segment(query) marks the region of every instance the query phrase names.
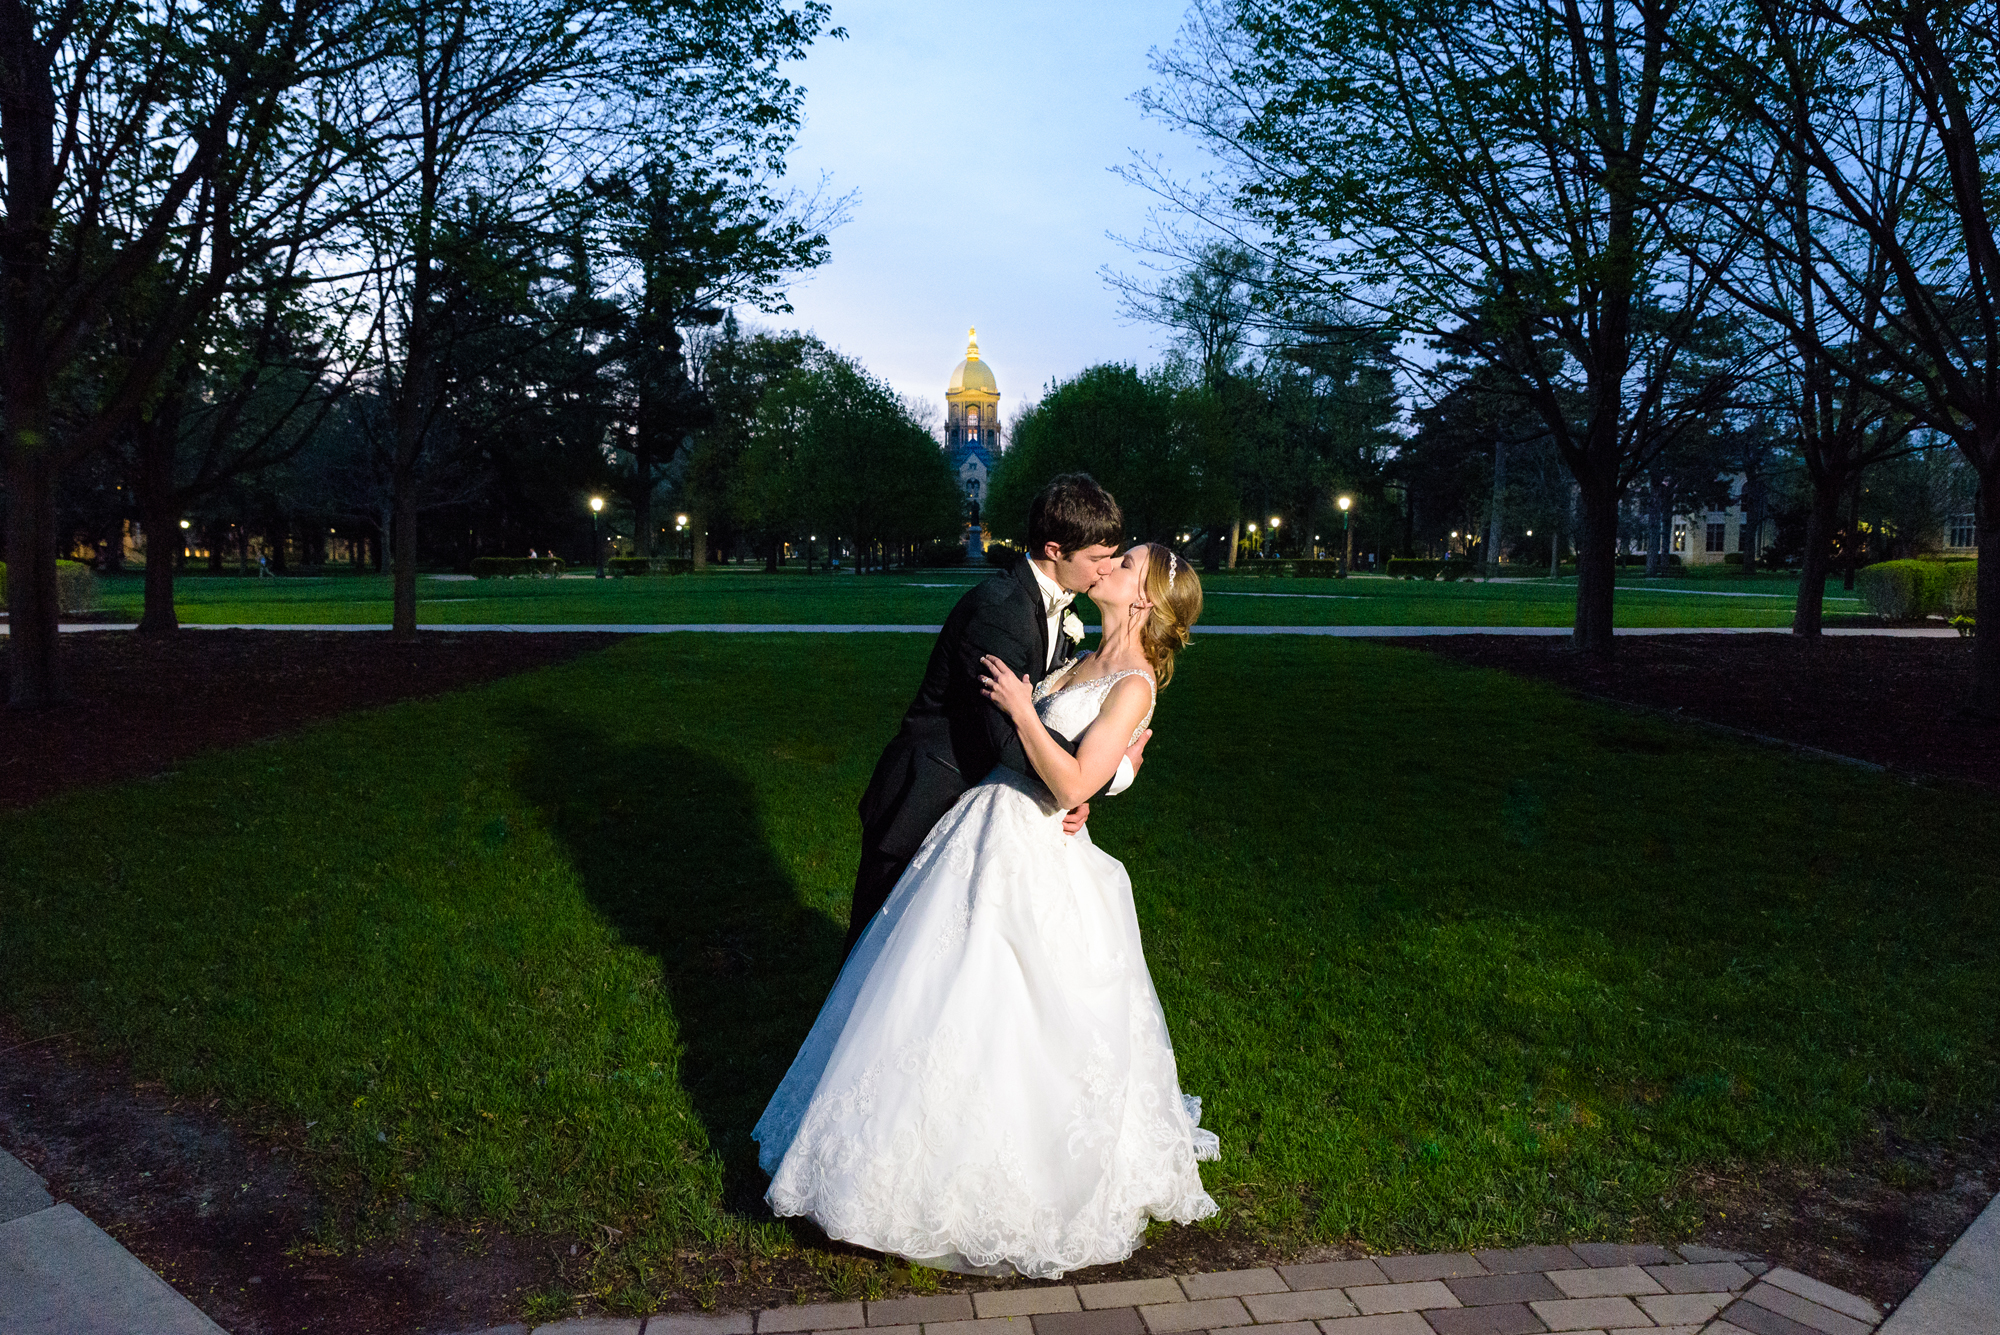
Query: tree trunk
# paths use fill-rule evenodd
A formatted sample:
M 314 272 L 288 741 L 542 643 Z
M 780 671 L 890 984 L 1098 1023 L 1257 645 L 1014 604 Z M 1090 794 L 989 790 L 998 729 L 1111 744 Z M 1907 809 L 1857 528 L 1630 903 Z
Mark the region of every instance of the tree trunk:
M 634 557 L 649 561 L 652 555 L 654 522 L 653 515 L 653 453 L 649 448 L 633 452 L 637 485 L 632 496 L 634 531 Z
M 1551 579 L 1558 578 L 1560 571 L 1560 526 L 1551 528 L 1551 552 L 1549 574 Z
M 139 504 L 147 541 L 142 618 L 137 629 L 141 634 L 172 634 L 179 629 L 174 599 L 176 570 L 181 546 L 178 508 L 181 501 L 172 486 L 174 456 L 172 437 L 151 428 L 155 423 L 143 423 L 137 433 Z
M 2000 441 L 1993 441 L 1986 450 L 1987 466 L 1981 470 L 1975 519 L 1978 554 L 1976 581 L 1975 632 L 1973 638 L 1973 681 L 1967 712 L 1983 722 L 2000 724 Z
M 708 535 L 702 523 L 702 517 L 697 513 L 689 512 L 688 531 L 690 538 L 692 568 L 697 571 L 705 569 L 708 563 Z
M 1841 481 L 1835 478 L 1815 479 L 1814 496 L 1809 510 L 1804 551 L 1792 630 L 1793 635 L 1816 638 L 1822 631 L 1825 582 L 1831 570 L 1834 533 L 1837 525 Z
M 1608 658 L 1613 650 L 1613 619 L 1618 523 L 1618 503 L 1614 478 L 1593 479 L 1581 487 L 1582 517 L 1578 555 L 1579 575 L 1573 637 L 1575 648 L 1595 656 Z
M 1236 568 L 1238 556 L 1238 547 L 1241 536 L 1241 518 L 1232 521 L 1227 556 L 1227 568 L 1232 570 Z
M 1846 538 L 1845 563 L 1843 583 L 1844 591 L 1851 592 L 1855 587 L 1856 571 L 1861 549 L 1858 509 L 1861 486 L 1861 476 L 1858 470 L 1852 480 Z
M 6 587 L 9 616 L 9 705 L 20 710 L 45 707 L 65 698 L 58 668 L 59 608 L 57 599 L 56 466 L 50 450 L 33 442 L 31 432 L 15 425 L 7 475 L 8 514 Z
M 1765 517 L 1765 497 L 1761 480 L 1753 476 L 1746 486 L 1743 501 L 1744 514 L 1742 536 L 1740 540 L 1743 573 L 1746 577 L 1753 576 L 1757 567 L 1759 552 L 1759 541 Z
M 392 634 L 400 638 L 413 638 L 416 632 L 417 488 L 414 478 L 399 471 L 395 488 L 394 515 L 390 538 L 393 591 Z
M 1505 442 L 1496 438 L 1494 445 L 1494 465 L 1488 531 L 1484 565 L 1484 576 L 1489 581 L 1496 575 L 1502 545 L 1501 536 L 1503 522 L 1502 499 L 1506 474 Z
M 1664 525 L 1662 489 L 1656 484 L 1651 484 L 1647 494 L 1647 557 L 1645 569 L 1647 579 L 1658 578 L 1662 572 L 1664 543 L 1662 533 Z

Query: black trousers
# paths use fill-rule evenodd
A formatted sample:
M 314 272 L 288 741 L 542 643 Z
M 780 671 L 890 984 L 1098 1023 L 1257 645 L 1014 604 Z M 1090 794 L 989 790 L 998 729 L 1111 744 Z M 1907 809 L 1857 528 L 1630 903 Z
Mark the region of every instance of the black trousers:
M 851 952 L 872 919 L 882 908 L 913 856 L 896 857 L 874 849 L 864 848 L 857 870 L 848 931 L 843 946 L 843 961 Z

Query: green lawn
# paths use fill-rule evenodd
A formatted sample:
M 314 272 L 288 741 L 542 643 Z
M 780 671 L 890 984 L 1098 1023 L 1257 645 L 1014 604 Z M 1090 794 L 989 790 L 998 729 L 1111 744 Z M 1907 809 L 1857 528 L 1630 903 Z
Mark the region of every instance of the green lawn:
M 1578 702 L 1540 685 L 1366 642 L 1208 640 L 1194 647 L 1161 707 L 1147 769 L 1131 794 L 1099 804 L 1092 832 L 1129 866 L 1187 1089 L 1202 1094 L 1225 1156 L 1203 1174 L 1226 1208 L 1216 1223 L 1276 1238 L 1429 1249 L 1690 1232 L 1701 1218 L 1691 1177 L 1738 1162 L 1833 1160 L 1883 1122 L 1921 1140 L 1955 1135 L 2000 1094 L 2000 812 L 1985 792 L 1912 785 Z M 181 1091 L 221 1097 L 241 1122 L 289 1137 L 347 1213 L 326 1223 L 325 1242 L 423 1215 L 598 1239 L 626 1230 L 587 1282 L 608 1305 L 639 1310 L 700 1284 L 702 1255 L 789 1247 L 784 1231 L 751 1223 L 759 1190 L 748 1132 L 834 975 L 856 834 L 851 807 L 929 649 L 919 636 L 639 639 L 578 662 L 456 695 L 352 716 L 295 738 L 192 760 L 175 773 L 0 815 L 0 1002 L 32 1032 L 80 1031 Z
M 966 587 L 989 572 L 982 570 L 898 572 L 880 576 L 817 576 L 724 566 L 695 577 L 479 581 L 426 578 L 420 582 L 419 620 L 425 624 L 645 624 L 652 623 L 937 624 Z M 1220 572 L 1203 577 L 1209 597 L 1203 620 L 1212 625 L 1569 625 L 1574 618 L 1575 579 L 1446 584 L 1359 577 L 1348 581 L 1264 577 Z M 377 576 L 329 575 L 262 580 L 201 576 L 178 582 L 178 609 L 183 621 L 213 624 L 389 624 L 390 592 L 387 580 Z M 1654 582 L 1630 575 L 1620 585 L 1617 623 L 1627 626 L 1787 626 L 1790 622 L 1798 581 L 1782 575 L 1720 577 L 1680 573 Z M 102 580 L 104 610 L 136 619 L 142 606 L 141 577 L 126 574 Z M 1828 593 L 1829 614 L 1859 612 L 1860 603 L 1834 586 Z

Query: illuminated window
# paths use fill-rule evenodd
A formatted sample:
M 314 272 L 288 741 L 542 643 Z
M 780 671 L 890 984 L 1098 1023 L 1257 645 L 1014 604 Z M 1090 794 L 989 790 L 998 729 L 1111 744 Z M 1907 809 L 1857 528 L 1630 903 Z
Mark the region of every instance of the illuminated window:
M 1687 548 L 1687 525 L 1683 523 L 1676 523 L 1673 528 L 1672 547 L 1673 552 L 1685 552 Z
M 981 410 L 976 404 L 966 409 L 965 419 L 966 431 L 968 440 L 977 440 L 979 436 Z

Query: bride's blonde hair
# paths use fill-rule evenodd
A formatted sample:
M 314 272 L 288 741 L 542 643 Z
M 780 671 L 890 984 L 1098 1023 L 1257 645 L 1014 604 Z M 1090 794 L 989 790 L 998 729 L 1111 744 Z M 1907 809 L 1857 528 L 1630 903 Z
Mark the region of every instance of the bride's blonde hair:
M 1190 633 L 1202 610 L 1202 589 L 1191 564 L 1161 543 L 1139 544 L 1148 554 L 1143 579 L 1143 593 L 1151 604 L 1140 630 L 1141 647 L 1161 688 L 1168 684 L 1173 674 L 1176 654 L 1189 643 Z

